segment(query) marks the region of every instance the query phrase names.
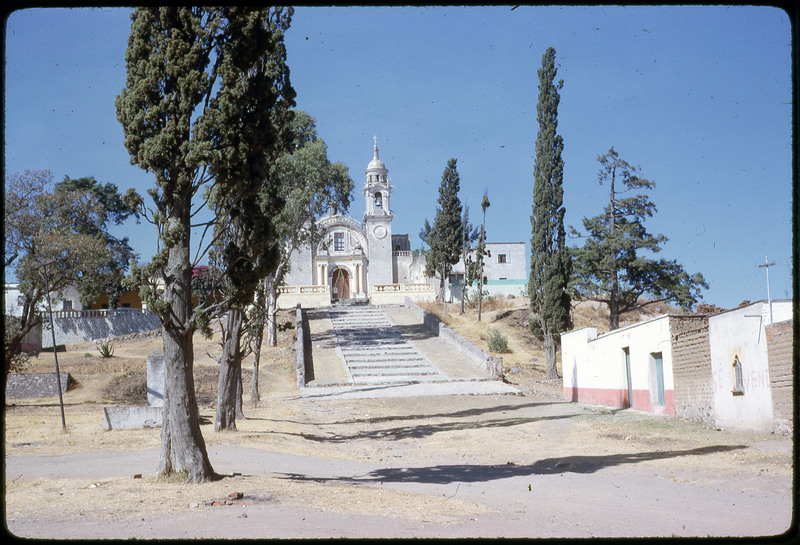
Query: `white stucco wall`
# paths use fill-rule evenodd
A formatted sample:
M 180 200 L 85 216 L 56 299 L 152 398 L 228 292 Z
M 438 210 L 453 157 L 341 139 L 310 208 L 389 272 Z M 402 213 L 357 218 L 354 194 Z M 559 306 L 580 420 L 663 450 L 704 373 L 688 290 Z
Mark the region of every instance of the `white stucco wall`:
M 770 306 L 765 300 L 747 306 L 709 317 L 709 337 L 713 383 L 715 419 L 716 425 L 728 429 L 771 432 L 773 421 L 773 410 L 765 331 L 765 325 L 769 322 Z M 772 305 L 772 315 L 775 322 L 790 318 L 792 311 L 792 302 L 785 300 L 773 300 Z M 737 355 L 742 367 L 744 394 L 736 394 L 732 392 L 734 384 L 733 363 Z
M 316 285 L 311 253 L 311 249 L 307 244 L 289 254 L 291 266 L 284 278 L 284 283 L 291 286 L 310 285 Z
M 370 287 L 376 284 L 390 284 L 394 282 L 391 236 L 391 216 L 384 217 L 371 217 L 365 219 L 366 225 L 365 229 L 368 247 L 367 279 Z
M 627 406 L 628 386 L 624 348 L 628 348 L 630 353 L 631 385 L 633 392 L 632 408 L 649 411 L 674 413 L 674 388 L 669 323 L 669 317 L 665 315 L 651 320 L 630 326 L 596 337 L 596 328 L 583 328 L 562 335 L 562 369 L 565 397 L 569 400 L 601 404 L 618 407 Z M 661 352 L 663 368 L 664 405 L 657 405 L 655 362 L 651 354 Z
M 485 274 L 488 280 L 517 279 L 527 279 L 529 273 L 526 263 L 526 255 L 525 244 L 521 242 L 507 243 L 487 243 L 487 248 L 490 252 L 490 256 L 486 258 L 484 268 Z M 500 263 L 499 261 L 501 255 L 505 255 L 506 263 Z
M 22 307 L 20 303 L 20 292 L 17 283 L 6 283 L 4 286 L 5 308 L 5 313 L 11 315 L 20 317 L 22 314 Z M 52 293 L 51 298 L 52 311 L 64 310 L 63 300 L 68 300 L 72 301 L 72 309 L 77 310 L 84 309 L 80 302 L 80 297 L 76 288 L 72 286 L 68 286 L 63 290 L 62 294 Z M 37 307 L 43 312 L 47 310 L 46 300 L 42 300 Z

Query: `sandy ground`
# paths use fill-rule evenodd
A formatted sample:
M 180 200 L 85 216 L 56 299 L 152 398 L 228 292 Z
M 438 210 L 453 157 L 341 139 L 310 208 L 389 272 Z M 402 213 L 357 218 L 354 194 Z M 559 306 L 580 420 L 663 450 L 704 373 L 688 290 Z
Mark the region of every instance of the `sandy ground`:
M 110 361 L 87 356 L 92 346 L 72 346 L 59 360 L 80 384 L 64 396 L 68 431 L 62 434 L 57 399 L 7 401 L 5 412 L 5 518 L 7 530 L 14 536 L 49 539 L 430 537 L 757 536 L 786 533 L 792 523 L 792 438 L 720 431 L 678 419 L 562 402 L 555 390 L 522 374 L 510 376 L 526 394 L 517 396 L 445 396 L 349 400 L 299 398 L 291 368 L 291 331 L 285 332 L 280 347 L 266 350 L 260 376 L 263 396 L 257 407 L 247 406 L 237 432 L 214 433 L 213 394 L 199 395 L 202 429 L 212 463 L 220 479 L 192 486 L 153 475 L 158 463 L 159 429 L 102 431 L 102 407 L 110 404 L 108 382 L 140 373 L 146 354 L 159 344 L 157 340 L 120 342 Z M 196 351 L 198 384 L 213 393 L 213 342 L 198 340 Z M 52 365 L 45 354 L 34 367 Z

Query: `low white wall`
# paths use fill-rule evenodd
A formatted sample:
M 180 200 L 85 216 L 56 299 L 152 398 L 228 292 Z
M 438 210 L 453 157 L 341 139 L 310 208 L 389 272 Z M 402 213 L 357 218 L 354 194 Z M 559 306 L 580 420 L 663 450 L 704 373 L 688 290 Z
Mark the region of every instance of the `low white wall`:
M 54 312 L 54 318 L 56 345 L 72 344 L 81 342 L 98 340 L 160 329 L 162 325 L 157 316 L 150 312 L 144 312 L 139 309 L 118 309 L 116 310 L 90 311 L 64 311 Z M 48 348 L 53 346 L 49 317 L 45 315 L 42 334 L 42 348 Z
M 373 286 L 369 298 L 372 305 L 404 305 L 407 298 L 415 302 L 429 302 L 435 300 L 435 292 L 430 284 L 422 283 L 418 284 L 399 284 L 377 285 Z
M 426 311 L 409 298 L 406 298 L 404 304 L 435 334 L 442 340 L 487 371 L 496 379 L 503 379 L 503 362 L 502 357 L 496 357 L 492 356 L 461 336 L 444 324 L 437 318 Z
M 617 407 L 626 407 L 653 412 L 674 414 L 674 388 L 669 323 L 669 317 L 665 315 L 651 320 L 616 330 L 597 337 L 596 328 L 585 328 L 562 334 L 562 367 L 564 391 L 566 400 L 589 402 Z M 661 353 L 663 374 L 664 404 L 658 405 L 654 353 Z M 624 348 L 629 350 L 632 399 L 628 397 L 628 382 Z
M 330 290 L 328 286 L 287 286 L 279 288 L 279 295 L 277 299 L 277 307 L 280 309 L 294 309 L 299 304 L 304 308 L 316 308 L 330 306 L 331 302 Z

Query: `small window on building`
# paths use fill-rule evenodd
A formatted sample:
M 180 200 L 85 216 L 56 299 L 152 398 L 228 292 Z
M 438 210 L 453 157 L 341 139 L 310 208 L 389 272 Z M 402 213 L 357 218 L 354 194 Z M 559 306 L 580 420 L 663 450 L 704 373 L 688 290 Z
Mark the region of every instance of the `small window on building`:
M 382 208 L 382 197 L 381 193 L 376 193 L 375 196 L 375 208 L 378 209 Z
M 498 254 L 498 263 L 503 264 L 507 263 L 507 254 Z
M 65 310 L 69 310 L 73 309 L 73 301 L 69 299 L 64 299 L 62 303 L 63 303 L 62 309 Z
M 344 251 L 344 233 L 339 232 L 334 234 L 334 251 Z
M 737 355 L 734 359 L 732 366 L 732 381 L 733 385 L 732 394 L 735 395 L 744 395 L 743 374 L 742 365 Z

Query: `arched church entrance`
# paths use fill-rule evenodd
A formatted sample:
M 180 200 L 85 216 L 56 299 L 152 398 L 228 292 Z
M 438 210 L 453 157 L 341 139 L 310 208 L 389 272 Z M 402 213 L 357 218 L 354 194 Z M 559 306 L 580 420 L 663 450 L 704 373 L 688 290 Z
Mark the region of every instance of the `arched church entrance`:
M 350 298 L 350 276 L 348 270 L 341 268 L 336 268 L 332 274 L 331 294 L 333 300 L 346 299 Z

